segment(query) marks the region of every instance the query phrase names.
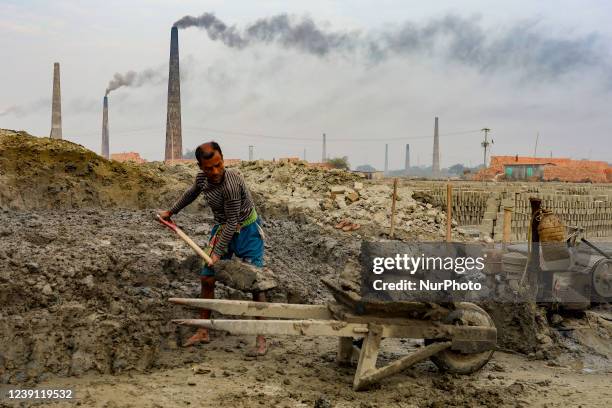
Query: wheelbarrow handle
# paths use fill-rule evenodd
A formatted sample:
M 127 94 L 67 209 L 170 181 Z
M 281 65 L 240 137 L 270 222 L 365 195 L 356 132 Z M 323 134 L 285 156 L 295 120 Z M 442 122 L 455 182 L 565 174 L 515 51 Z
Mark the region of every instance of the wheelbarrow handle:
M 197 244 L 184 232 L 174 223 L 172 221 L 166 220 L 161 217 L 157 214 L 157 218 L 159 222 L 167 227 L 173 231 L 184 241 L 203 259 L 209 264 L 212 264 L 212 260 L 208 254 Z

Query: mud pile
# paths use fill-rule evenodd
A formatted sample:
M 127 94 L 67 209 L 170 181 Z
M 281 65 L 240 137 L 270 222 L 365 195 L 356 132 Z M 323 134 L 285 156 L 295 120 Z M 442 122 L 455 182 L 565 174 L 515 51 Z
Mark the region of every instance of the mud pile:
M 33 209 L 110 207 L 133 208 L 156 208 L 159 204 L 172 200 L 187 186 L 193 181 L 188 165 L 167 166 L 157 163 L 142 165 L 109 161 L 82 146 L 68 141 L 33 137 L 26 133 L 0 129 L 0 209 Z M 192 171 L 195 175 L 195 167 Z
M 195 317 L 196 313 L 167 303 L 168 297 L 197 297 L 199 293 L 199 260 L 185 244 L 156 222 L 149 211 L 107 210 L 79 210 L 22 212 L 0 211 L 3 222 L 0 228 L 0 383 L 20 383 L 40 380 L 48 374 L 79 375 L 87 372 L 116 373 L 131 369 L 142 370 L 161 365 L 164 351 L 174 350 L 190 334 L 190 329 L 177 327 L 169 322 L 175 318 Z M 263 225 L 269 237 L 266 262 L 276 273 L 280 286 L 270 294 L 273 301 L 324 302 L 327 294 L 320 282 L 321 277 L 343 264 L 355 248 L 339 239 L 319 236 L 316 226 L 300 226 L 289 221 L 276 221 Z M 202 245 L 206 242 L 213 220 L 202 215 L 182 214 L 177 219 L 187 233 Z M 250 295 L 219 285 L 218 297 L 245 299 Z
M 244 176 L 252 191 L 261 198 L 261 205 L 272 217 L 287 216 L 294 219 L 316 223 L 317 225 L 333 227 L 344 220 L 359 227 L 351 230 L 352 234 L 371 237 L 387 236 L 390 230 L 391 216 L 392 186 L 378 181 L 373 182 L 365 180 L 356 174 L 337 169 L 329 170 L 311 167 L 304 162 L 271 162 L 256 161 L 240 163 L 237 168 Z M 400 186 L 397 191 L 395 223 L 395 238 L 403 240 L 419 240 L 424 241 L 439 240 L 446 235 L 446 213 L 428 203 L 413 199 L 413 192 L 409 187 Z M 452 231 L 454 240 L 466 240 L 461 231 L 456 228 L 457 224 L 453 220 Z
M 0 129 L 0 209 L 119 208 L 166 208 L 191 184 L 198 170 L 195 165 L 181 164 L 168 165 L 158 162 L 139 164 L 107 160 L 80 145 L 68 141 L 33 137 L 26 133 Z M 240 162 L 236 167 L 244 176 L 262 213 L 272 218 L 280 218 L 314 223 L 322 227 L 333 227 L 343 220 L 355 226 L 353 235 L 372 237 L 386 236 L 390 230 L 392 186 L 379 182 L 374 183 L 364 180 L 356 174 L 341 170 L 331 170 L 309 167 L 303 162 L 256 162 Z M 395 237 L 404 240 L 438 240 L 445 235 L 446 214 L 428 203 L 412 199 L 412 189 L 400 187 L 397 194 L 395 225 Z M 465 239 L 453 221 L 453 240 Z

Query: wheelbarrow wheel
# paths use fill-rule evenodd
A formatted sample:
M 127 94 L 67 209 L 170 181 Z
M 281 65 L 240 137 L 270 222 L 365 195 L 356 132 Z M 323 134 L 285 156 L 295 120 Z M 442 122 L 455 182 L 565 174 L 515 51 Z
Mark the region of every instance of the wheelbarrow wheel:
M 493 354 L 494 350 L 488 350 L 483 352 L 467 354 L 452 350 L 449 348 L 438 353 L 430 357 L 430 358 L 441 371 L 459 374 L 470 374 L 479 370 L 489 361 Z M 456 309 L 451 312 L 444 320 L 445 324 L 494 327 L 493 319 L 480 307 L 471 303 L 463 302 L 457 304 Z M 425 339 L 425 345 L 434 343 L 437 340 L 431 339 Z

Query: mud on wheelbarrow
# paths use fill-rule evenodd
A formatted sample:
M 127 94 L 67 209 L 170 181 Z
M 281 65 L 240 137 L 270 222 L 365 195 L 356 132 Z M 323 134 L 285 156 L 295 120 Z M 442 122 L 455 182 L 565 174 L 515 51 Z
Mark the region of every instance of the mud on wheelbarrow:
M 325 336 L 339 337 L 337 363 L 345 365 L 357 360 L 357 367 L 353 384 L 354 390 L 362 390 L 387 377 L 400 372 L 416 363 L 429 358 L 443 371 L 461 374 L 470 374 L 482 368 L 490 359 L 496 344 L 497 332 L 492 320 L 486 312 L 475 304 L 462 302 L 445 305 L 417 302 L 374 302 L 364 300 L 356 293 L 343 290 L 340 285 L 330 280 L 322 280 L 331 291 L 336 301 L 327 305 L 314 305 L 271 303 L 231 300 L 170 298 L 169 302 L 192 307 L 209 309 L 225 315 L 256 317 L 264 317 L 268 320 L 191 319 L 173 320 L 179 324 L 225 331 L 231 334 Z M 382 338 L 408 338 L 425 340 L 426 346 L 383 367 L 375 367 Z M 356 339 L 363 339 L 362 347 L 355 347 L 352 342 Z

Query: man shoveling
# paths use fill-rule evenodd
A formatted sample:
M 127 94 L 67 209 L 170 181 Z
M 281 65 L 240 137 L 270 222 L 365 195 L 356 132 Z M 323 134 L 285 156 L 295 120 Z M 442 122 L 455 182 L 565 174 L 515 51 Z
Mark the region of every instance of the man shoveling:
M 172 216 L 191 203 L 201 194 L 212 209 L 216 224 L 212 230 L 210 240 L 206 250 L 211 260 L 200 270 L 201 288 L 201 298 L 213 299 L 216 278 L 220 278 L 226 283 L 239 289 L 253 291 L 253 300 L 266 302 L 265 291 L 274 286 L 270 277 L 266 278 L 263 272 L 264 244 L 259 219 L 250 194 L 243 178 L 238 172 L 224 168 L 223 155 L 220 146 L 215 142 L 208 142 L 197 147 L 195 154 L 201 171 L 197 175 L 194 183 L 168 211 L 162 211 L 157 215 L 168 222 Z M 209 334 L 207 328 L 199 328 L 195 334 L 186 341 L 185 346 L 209 342 Z M 234 254 L 250 266 L 242 264 L 242 268 L 231 268 L 237 263 L 229 261 L 216 275 L 212 266 L 225 264 L 222 260 L 230 259 Z M 255 350 L 248 354 L 263 355 L 267 352 L 265 336 L 257 335 Z M 200 315 L 201 319 L 210 319 L 210 310 L 201 310 Z

